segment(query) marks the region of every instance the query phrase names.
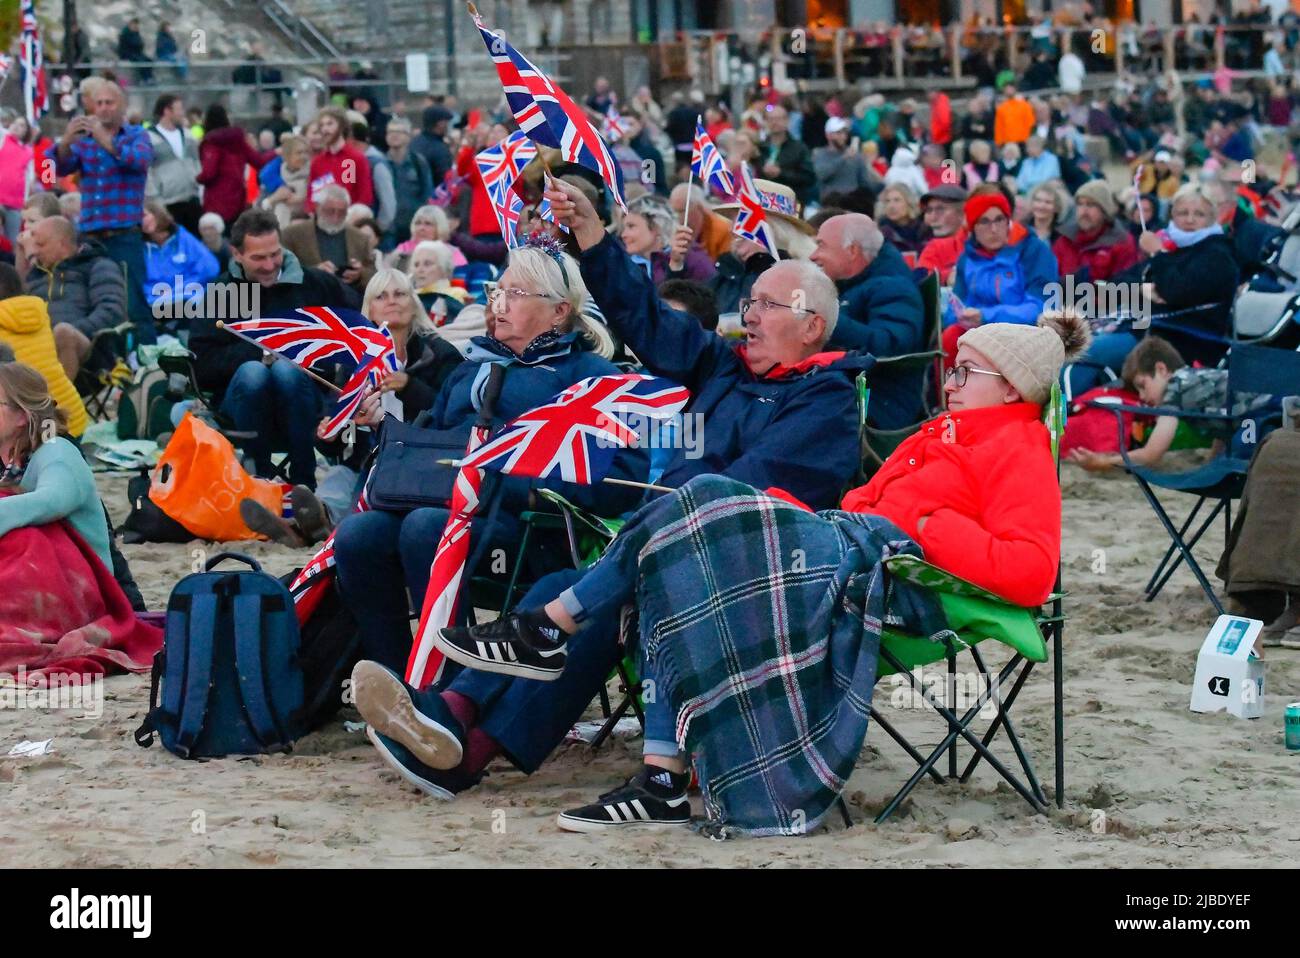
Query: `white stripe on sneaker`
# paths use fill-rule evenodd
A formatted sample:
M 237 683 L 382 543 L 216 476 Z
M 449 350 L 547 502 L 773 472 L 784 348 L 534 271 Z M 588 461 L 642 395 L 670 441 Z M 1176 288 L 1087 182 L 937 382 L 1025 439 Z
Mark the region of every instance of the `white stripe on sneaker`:
M 642 804 L 639 799 L 635 799 L 630 803 L 632 807 L 637 813 L 642 820 L 649 820 L 651 817 Z

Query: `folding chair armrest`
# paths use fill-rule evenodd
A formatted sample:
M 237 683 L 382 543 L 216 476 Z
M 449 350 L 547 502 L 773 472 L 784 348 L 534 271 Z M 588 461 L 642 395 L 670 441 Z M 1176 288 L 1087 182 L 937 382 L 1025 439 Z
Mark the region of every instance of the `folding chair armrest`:
M 1161 406 L 1150 407 L 1144 406 L 1134 406 L 1107 402 L 1100 400 L 1091 400 L 1084 404 L 1089 407 L 1109 410 L 1120 416 L 1127 414 L 1149 417 L 1170 416 L 1181 419 L 1197 419 L 1211 421 L 1235 421 L 1250 417 L 1223 413 L 1216 413 Z
M 942 350 L 930 350 L 889 357 L 876 357 L 875 366 L 887 369 L 901 369 L 906 370 L 914 368 L 923 368 L 936 359 L 941 358 L 944 354 Z

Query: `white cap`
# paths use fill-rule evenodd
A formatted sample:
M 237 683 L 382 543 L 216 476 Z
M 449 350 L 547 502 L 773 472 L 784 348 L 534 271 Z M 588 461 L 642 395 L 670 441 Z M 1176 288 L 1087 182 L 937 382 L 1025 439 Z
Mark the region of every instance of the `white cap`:
M 840 117 L 831 117 L 826 122 L 824 131 L 827 136 L 836 133 L 849 130 L 851 125 L 847 119 Z

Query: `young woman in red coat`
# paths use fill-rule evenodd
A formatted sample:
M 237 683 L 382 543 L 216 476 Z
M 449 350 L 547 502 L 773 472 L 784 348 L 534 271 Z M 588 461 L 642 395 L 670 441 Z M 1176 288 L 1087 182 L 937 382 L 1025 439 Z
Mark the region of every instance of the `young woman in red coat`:
M 248 206 L 245 172 L 245 166 L 251 166 L 258 170 L 275 156 L 274 151 L 260 152 L 254 148 L 250 135 L 241 127 L 231 125 L 225 107 L 214 103 L 207 111 L 204 121 L 204 135 L 199 147 L 201 169 L 196 179 L 203 187 L 203 211 L 219 213 L 228 228 Z

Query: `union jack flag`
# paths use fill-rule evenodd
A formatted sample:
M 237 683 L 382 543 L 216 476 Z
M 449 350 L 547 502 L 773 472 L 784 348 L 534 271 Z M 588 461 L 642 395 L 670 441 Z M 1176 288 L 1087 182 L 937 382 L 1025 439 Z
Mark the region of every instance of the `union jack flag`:
M 488 29 L 479 14 L 471 7 L 475 22 L 495 64 L 510 107 L 522 131 L 536 143 L 560 150 L 567 161 L 586 166 L 599 174 L 621 208 L 626 209 L 623 193 L 622 172 L 611 156 L 604 141 L 592 126 L 581 107 L 543 72 L 498 34 Z
M 390 334 L 386 326 L 380 330 L 387 341 L 381 351 L 357 366 L 337 398 L 333 413 L 320 432 L 321 438 L 328 440 L 335 438 L 354 417 L 362 401 L 380 382 L 383 377 L 397 369 L 397 361 Z
M 14 63 L 13 57 L 7 54 L 0 53 L 0 84 L 6 79 Z
M 602 134 L 609 143 L 615 143 L 626 134 L 622 119 L 612 102 L 602 124 Z
M 21 0 L 21 32 L 20 63 L 22 68 L 24 105 L 29 123 L 33 123 L 48 111 L 47 83 L 43 57 L 43 46 L 33 0 Z
M 771 225 L 768 221 L 760 193 L 754 183 L 748 164 L 742 164 L 736 196 L 739 207 L 733 228 L 733 233 L 753 242 L 763 245 L 774 258 L 780 259 L 775 237 Z
M 224 326 L 307 369 L 327 360 L 356 367 L 392 348 L 391 336 L 357 311 L 310 305 L 281 315 L 229 322 Z
M 506 474 L 542 478 L 557 477 L 566 482 L 589 484 L 600 480 L 610 469 L 616 448 L 624 448 L 637 441 L 638 435 L 624 420 L 630 413 L 654 419 L 670 419 L 681 411 L 691 396 L 688 390 L 663 379 L 638 373 L 587 378 L 567 388 L 549 403 L 529 411 L 507 424 L 499 434 L 462 460 L 461 468 L 494 469 Z
M 692 156 L 691 171 L 694 177 L 698 177 L 707 192 L 710 186 L 715 186 L 729 196 L 734 196 L 736 191 L 732 178 L 726 167 L 723 157 L 705 130 L 701 117 L 697 117 L 697 121 Z
M 522 131 L 515 131 L 500 143 L 477 154 L 475 159 L 503 236 L 509 247 L 514 248 L 522 243 L 517 234 L 518 221 L 524 208 L 523 201 L 514 190 L 513 186 L 524 166 L 536 156 L 537 148 Z M 538 213 L 543 219 L 554 221 L 549 201 L 544 198 L 538 207 Z

